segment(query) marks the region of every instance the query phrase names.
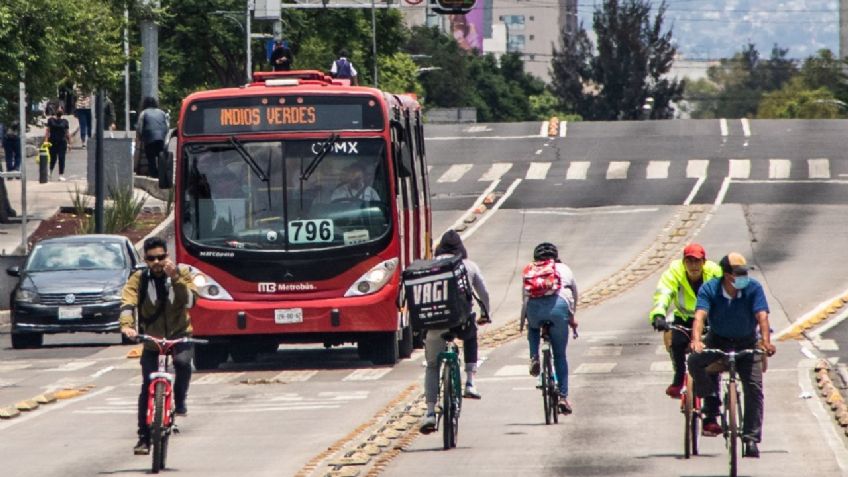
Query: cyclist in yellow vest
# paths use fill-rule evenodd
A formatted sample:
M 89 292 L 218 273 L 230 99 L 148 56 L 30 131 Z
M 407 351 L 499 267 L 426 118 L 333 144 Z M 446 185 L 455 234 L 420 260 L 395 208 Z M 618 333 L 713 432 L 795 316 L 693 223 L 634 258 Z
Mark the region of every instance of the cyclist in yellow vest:
M 712 261 L 706 260 L 705 250 L 700 244 L 690 243 L 683 249 L 683 258 L 673 261 L 659 279 L 653 299 L 653 307 L 650 313 L 650 320 L 654 329 L 665 333 L 664 339 L 674 367 L 674 377 L 672 383 L 667 387 L 666 394 L 672 398 L 679 398 L 686 369 L 685 360 L 691 337 L 681 332 L 674 332 L 670 329 L 667 319 L 670 308 L 674 305 L 673 323 L 687 328 L 691 330 L 696 307 L 698 290 L 702 284 L 713 278 L 722 278 L 721 266 Z

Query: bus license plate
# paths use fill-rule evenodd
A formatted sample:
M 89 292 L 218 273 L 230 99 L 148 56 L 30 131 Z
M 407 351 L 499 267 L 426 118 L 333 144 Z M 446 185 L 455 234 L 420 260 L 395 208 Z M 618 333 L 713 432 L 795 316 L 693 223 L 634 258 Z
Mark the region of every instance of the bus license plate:
M 303 323 L 303 315 L 302 308 L 296 308 L 292 309 L 275 309 L 275 324 L 282 324 Z
M 58 319 L 62 320 L 75 319 L 82 319 L 82 307 L 59 307 L 58 312 Z

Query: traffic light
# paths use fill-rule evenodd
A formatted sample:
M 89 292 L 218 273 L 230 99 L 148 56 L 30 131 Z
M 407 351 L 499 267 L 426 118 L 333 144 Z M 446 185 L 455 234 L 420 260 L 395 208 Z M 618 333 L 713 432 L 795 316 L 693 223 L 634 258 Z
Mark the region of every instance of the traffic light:
M 477 0 L 431 0 L 431 8 L 433 12 L 440 14 L 466 14 L 472 10 Z

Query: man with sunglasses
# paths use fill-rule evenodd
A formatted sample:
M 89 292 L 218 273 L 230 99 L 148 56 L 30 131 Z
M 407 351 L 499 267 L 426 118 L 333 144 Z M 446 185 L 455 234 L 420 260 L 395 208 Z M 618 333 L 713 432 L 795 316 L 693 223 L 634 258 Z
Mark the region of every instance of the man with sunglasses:
M 129 277 L 123 290 L 120 321 L 122 333 L 132 339 L 140 332 L 160 338 L 173 339 L 190 336 L 192 331 L 188 310 L 194 305 L 197 292 L 188 267 L 175 265 L 168 256 L 165 240 L 158 237 L 152 237 L 145 240 L 143 247 L 147 269 L 136 271 Z M 143 380 L 138 403 L 138 442 L 134 448 L 135 455 L 149 455 L 150 432 L 146 422 L 146 416 L 150 375 L 158 369 L 158 349 L 155 344 L 145 343 L 140 360 Z M 174 385 L 176 415 L 187 415 L 186 399 L 191 376 L 192 344 L 183 342 L 173 348 L 173 361 L 176 377 Z
M 770 356 L 777 350 L 770 340 L 769 309 L 763 288 L 759 282 L 748 275 L 749 268 L 744 257 L 738 253 L 731 253 L 720 260 L 723 275 L 704 284 L 698 294 L 691 344 L 692 353 L 688 359 L 689 370 L 694 379 L 694 392 L 704 399 L 702 433 L 707 436 L 716 436 L 723 432 L 716 418 L 719 413 L 719 376 L 707 372 L 706 367 L 723 357 L 714 354 L 701 352 L 707 347 L 726 351 L 756 348 L 761 338 L 763 350 Z M 737 360 L 737 371 L 742 382 L 744 398 L 744 417 L 742 433 L 745 457 L 759 458 L 758 444 L 761 440 L 763 416 L 763 389 L 761 355 L 746 355 Z M 709 326 L 709 332 L 702 342 L 701 335 L 706 320 Z

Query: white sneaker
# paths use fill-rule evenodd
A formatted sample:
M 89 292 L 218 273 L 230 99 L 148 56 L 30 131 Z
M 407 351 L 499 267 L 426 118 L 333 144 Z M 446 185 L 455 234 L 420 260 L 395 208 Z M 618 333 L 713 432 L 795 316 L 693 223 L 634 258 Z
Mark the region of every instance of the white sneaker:
M 477 391 L 475 386 L 471 385 L 466 385 L 465 387 L 465 391 L 463 395 L 463 397 L 473 399 L 481 399 L 481 394 Z
M 427 414 L 423 420 L 422 420 L 420 425 L 419 430 L 422 434 L 428 434 L 433 432 L 436 428 L 437 421 L 435 413 Z
M 65 177 L 62 175 L 59 176 L 59 181 L 63 181 L 62 182 L 66 181 Z

